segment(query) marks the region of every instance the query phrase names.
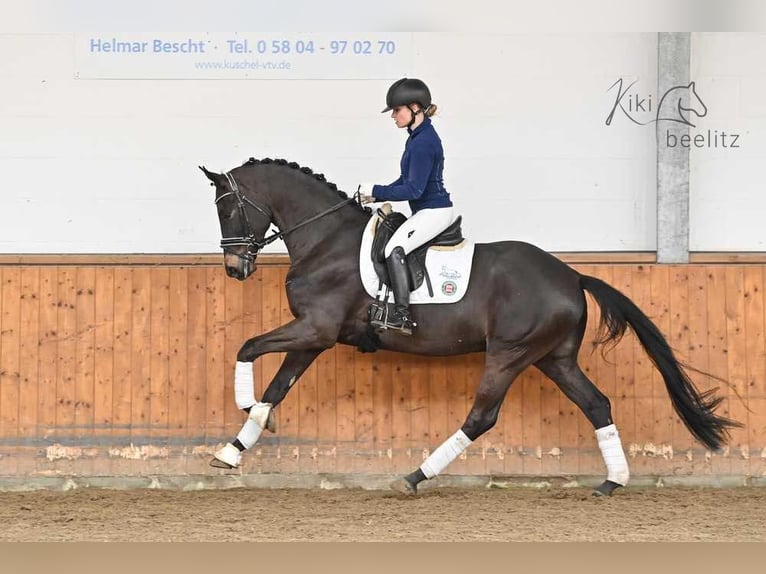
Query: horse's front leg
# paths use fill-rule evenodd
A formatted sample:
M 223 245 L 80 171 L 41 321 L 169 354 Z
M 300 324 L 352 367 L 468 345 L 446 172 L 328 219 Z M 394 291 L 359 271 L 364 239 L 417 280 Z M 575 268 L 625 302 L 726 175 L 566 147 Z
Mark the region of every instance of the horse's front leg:
M 214 458 L 210 463 L 213 467 L 226 468 L 235 468 L 239 466 L 243 451 L 252 447 L 257 441 L 265 428 L 274 431 L 273 416 L 273 408 L 283 400 L 295 382 L 322 351 L 335 344 L 330 335 L 319 336 L 317 331 L 304 322 L 296 321 L 273 331 L 249 340 L 243 345 L 238 354 L 235 370 L 235 400 L 238 407 L 248 413 L 248 417 L 235 440 L 227 444 L 215 453 Z M 256 400 L 254 394 L 253 361 L 258 357 L 271 352 L 286 352 L 286 357 L 276 375 L 267 388 L 260 402 Z

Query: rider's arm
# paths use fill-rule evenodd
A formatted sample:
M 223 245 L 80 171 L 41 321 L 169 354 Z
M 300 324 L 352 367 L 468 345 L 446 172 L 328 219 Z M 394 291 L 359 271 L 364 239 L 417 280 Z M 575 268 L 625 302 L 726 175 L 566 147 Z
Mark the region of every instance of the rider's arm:
M 372 194 L 376 201 L 403 201 L 417 199 L 423 194 L 430 177 L 433 168 L 435 157 L 435 150 L 430 146 L 413 146 L 409 153 L 409 162 L 407 173 L 401 175 L 397 181 L 389 185 L 374 185 Z

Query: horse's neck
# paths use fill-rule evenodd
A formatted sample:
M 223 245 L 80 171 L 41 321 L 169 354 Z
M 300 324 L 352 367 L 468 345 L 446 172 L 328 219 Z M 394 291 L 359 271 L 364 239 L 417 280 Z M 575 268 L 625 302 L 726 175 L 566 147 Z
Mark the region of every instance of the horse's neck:
M 355 236 L 360 236 L 367 220 L 362 212 L 358 210 L 350 203 L 309 223 L 302 225 L 306 221 L 323 213 L 344 201 L 343 196 L 328 197 L 328 193 L 321 193 L 317 190 L 305 189 L 301 195 L 296 197 L 284 196 L 280 204 L 274 206 L 273 212 L 276 225 L 285 235 L 283 239 L 293 262 L 312 255 L 316 252 L 346 249 Z M 323 198 L 310 204 L 304 198 L 314 196 Z

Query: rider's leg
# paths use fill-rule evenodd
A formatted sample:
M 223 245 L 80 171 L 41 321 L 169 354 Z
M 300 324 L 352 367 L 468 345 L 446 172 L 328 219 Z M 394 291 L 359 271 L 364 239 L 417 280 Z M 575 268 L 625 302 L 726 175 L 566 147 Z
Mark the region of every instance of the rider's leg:
M 387 324 L 389 328 L 401 330 L 405 334 L 411 334 L 415 324 L 410 317 L 409 308 L 410 287 L 405 253 L 402 247 L 398 246 L 393 249 L 392 253 L 386 260 L 387 268 L 395 303 L 394 312 L 392 316 L 388 317 Z
M 417 212 L 404 222 L 394 234 L 385 249 L 387 268 L 392 285 L 395 303 L 395 312 L 387 321 L 387 327 L 401 330 L 406 334 L 411 334 L 412 329 L 415 325 L 410 318 L 409 309 L 409 298 L 410 294 L 406 260 L 406 255 L 436 236 L 449 226 L 454 221 L 453 208 L 424 209 Z

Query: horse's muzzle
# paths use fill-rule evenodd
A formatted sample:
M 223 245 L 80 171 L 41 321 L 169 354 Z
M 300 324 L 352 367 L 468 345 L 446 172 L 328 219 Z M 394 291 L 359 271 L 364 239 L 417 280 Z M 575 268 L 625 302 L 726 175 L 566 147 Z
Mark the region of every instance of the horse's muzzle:
M 255 262 L 255 258 L 250 255 L 241 255 L 229 253 L 224 254 L 224 265 L 228 276 L 236 279 L 242 281 L 246 279 L 256 270 L 257 266 Z

